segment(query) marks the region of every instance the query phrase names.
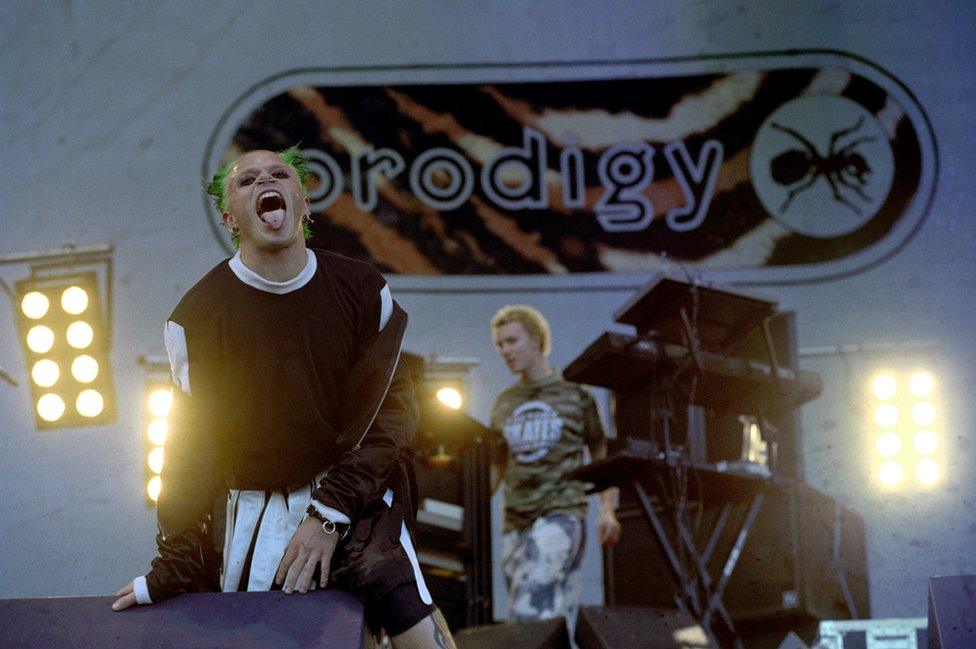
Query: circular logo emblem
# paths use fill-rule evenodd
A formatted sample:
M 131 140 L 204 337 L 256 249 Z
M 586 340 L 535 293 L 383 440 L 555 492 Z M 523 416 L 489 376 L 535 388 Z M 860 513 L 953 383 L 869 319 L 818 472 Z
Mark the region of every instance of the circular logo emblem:
M 852 100 L 839 96 L 809 95 L 786 102 L 769 115 L 758 130 L 750 155 L 750 177 L 757 195 L 769 214 L 795 231 L 813 237 L 828 238 L 847 234 L 859 228 L 872 218 L 882 206 L 890 191 L 894 174 L 894 159 L 888 135 L 873 114 Z
M 548 403 L 540 401 L 529 401 L 516 408 L 502 428 L 508 446 L 520 463 L 533 463 L 545 456 L 558 442 L 561 436 L 563 422 L 557 411 Z

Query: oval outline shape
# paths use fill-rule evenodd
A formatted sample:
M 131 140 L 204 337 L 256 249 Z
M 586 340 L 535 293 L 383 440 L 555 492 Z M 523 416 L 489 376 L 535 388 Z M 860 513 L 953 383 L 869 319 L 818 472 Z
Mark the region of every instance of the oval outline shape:
M 799 285 L 838 280 L 858 274 L 886 262 L 899 253 L 915 235 L 931 210 L 940 170 L 937 141 L 930 119 L 912 90 L 888 70 L 865 57 L 838 49 L 793 49 L 626 60 L 595 60 L 498 63 L 429 64 L 295 68 L 277 73 L 250 86 L 223 112 L 206 144 L 201 174 L 205 184 L 220 164 L 218 156 L 227 149 L 242 121 L 265 101 L 299 84 L 323 85 L 334 84 L 374 86 L 399 83 L 510 83 L 524 81 L 577 81 L 606 76 L 609 69 L 623 76 L 671 77 L 735 72 L 742 69 L 771 70 L 836 65 L 871 81 L 898 102 L 915 131 L 920 156 L 919 185 L 891 231 L 872 244 L 839 259 L 811 264 L 722 268 L 698 266 L 691 272 L 704 280 L 729 285 Z M 642 286 L 661 269 L 650 269 L 642 271 L 607 271 L 591 273 L 476 275 L 421 275 L 389 274 L 390 287 L 400 291 L 423 293 L 457 292 L 633 290 Z M 228 254 L 234 254 L 207 196 L 203 195 L 205 214 L 214 237 Z M 666 73 L 655 73 L 658 68 L 667 68 Z

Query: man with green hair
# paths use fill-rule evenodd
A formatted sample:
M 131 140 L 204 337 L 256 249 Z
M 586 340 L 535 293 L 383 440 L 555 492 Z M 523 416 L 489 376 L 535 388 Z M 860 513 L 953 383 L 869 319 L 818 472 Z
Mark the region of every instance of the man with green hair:
M 303 592 L 333 583 L 359 596 L 365 603 L 368 623 L 375 634 L 383 627 L 397 648 L 453 647 L 450 633 L 423 580 L 412 541 L 411 444 L 419 417 L 408 373 L 398 358 L 407 319 L 380 273 L 366 263 L 306 247 L 310 203 L 305 190 L 308 160 L 293 148 L 284 152 L 250 151 L 220 171 L 208 188 L 239 253 L 217 265 L 184 296 L 165 325 L 164 335 L 174 382 L 173 432 L 168 442 L 157 509 L 159 554 L 149 571 L 120 590 L 113 609 L 157 602 L 181 593 L 202 590 Z
M 502 307 L 491 320 L 492 339 L 508 369 L 520 379 L 498 396 L 491 412 L 493 460 L 491 479 L 493 493 L 504 477 L 505 511 L 502 564 L 508 588 L 508 620 L 516 621 L 565 617 L 572 639 L 580 596 L 587 502 L 583 483 L 565 479 L 565 473 L 582 465 L 585 446 L 593 459 L 606 458 L 607 444 L 594 399 L 582 386 L 564 380 L 548 363 L 551 336 L 548 323 L 539 311 L 525 304 Z M 601 493 L 597 536 L 603 547 L 611 547 L 619 541 L 620 527 L 615 515 L 615 488 Z

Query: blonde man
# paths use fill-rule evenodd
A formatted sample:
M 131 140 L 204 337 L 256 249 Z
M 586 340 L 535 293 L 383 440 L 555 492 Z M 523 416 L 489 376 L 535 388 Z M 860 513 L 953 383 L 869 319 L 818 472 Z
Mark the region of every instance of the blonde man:
M 539 311 L 525 304 L 502 307 L 491 320 L 492 340 L 509 371 L 519 376 L 519 380 L 499 395 L 490 414 L 493 439 L 492 491 L 505 482 L 505 514 L 502 564 L 509 592 L 508 618 L 512 621 L 566 617 L 571 638 L 580 596 L 587 502 L 583 483 L 564 479 L 565 473 L 583 464 L 584 446 L 588 447 L 593 459 L 606 457 L 606 442 L 594 398 L 581 386 L 567 381 L 547 362 L 552 339 L 547 321 Z M 610 489 L 601 493 L 597 535 L 603 547 L 612 547 L 619 540 L 620 528 L 614 509 L 615 494 Z

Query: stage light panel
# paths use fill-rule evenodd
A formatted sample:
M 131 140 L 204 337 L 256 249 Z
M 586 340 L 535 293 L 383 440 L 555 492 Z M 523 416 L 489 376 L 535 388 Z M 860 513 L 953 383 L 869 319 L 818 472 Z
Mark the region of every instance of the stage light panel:
M 153 505 L 157 501 L 162 484 L 161 473 L 164 465 L 165 449 L 170 430 L 170 417 L 172 413 L 173 401 L 172 385 L 167 379 L 155 378 L 146 382 L 144 406 L 145 435 L 143 439 L 143 451 L 147 504 Z
M 872 466 L 882 484 L 890 488 L 897 486 L 932 487 L 943 480 L 941 460 L 943 443 L 939 426 L 940 419 L 936 396 L 937 380 L 933 373 L 923 368 L 885 370 L 873 376 L 867 386 L 874 400 L 872 406 L 873 422 L 872 433 L 875 454 Z
M 872 391 L 877 398 L 886 401 L 891 399 L 897 394 L 897 381 L 894 376 L 888 373 L 883 373 L 876 376 L 872 382 Z
M 37 429 L 46 429 L 96 425 L 115 421 L 116 411 L 108 353 L 109 342 L 100 301 L 98 278 L 95 272 L 52 274 L 45 272 L 16 283 L 18 336 L 24 345 L 24 354 L 31 377 L 29 384 Z

